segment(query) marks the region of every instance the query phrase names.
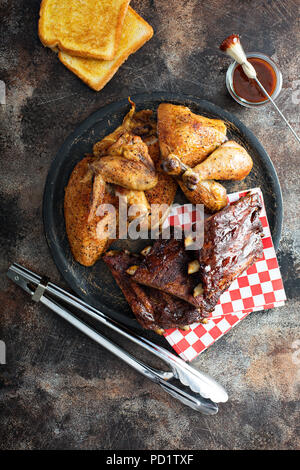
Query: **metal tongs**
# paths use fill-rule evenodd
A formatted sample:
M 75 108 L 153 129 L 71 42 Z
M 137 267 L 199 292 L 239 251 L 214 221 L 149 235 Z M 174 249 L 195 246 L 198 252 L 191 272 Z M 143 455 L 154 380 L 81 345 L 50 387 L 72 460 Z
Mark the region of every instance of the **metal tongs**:
M 229 399 L 224 388 L 206 374 L 195 369 L 162 347 L 128 329 L 103 313 L 87 304 L 79 298 L 71 294 L 52 283 L 47 279 L 40 276 L 18 264 L 12 264 L 7 272 L 7 276 L 30 295 L 34 301 L 42 303 L 99 344 L 107 349 L 143 375 L 159 385 L 167 392 L 186 405 L 207 415 L 212 415 L 218 412 L 218 402 L 225 402 Z M 112 329 L 165 362 L 169 366 L 169 371 L 158 370 L 142 362 L 80 319 L 63 305 L 67 305 L 80 311 L 91 319 L 95 320 Z

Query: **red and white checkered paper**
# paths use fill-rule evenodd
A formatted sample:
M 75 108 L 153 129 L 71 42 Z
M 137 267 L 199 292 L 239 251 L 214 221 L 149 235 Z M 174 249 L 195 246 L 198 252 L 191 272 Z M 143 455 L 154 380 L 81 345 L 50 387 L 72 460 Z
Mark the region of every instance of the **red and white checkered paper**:
M 259 192 L 263 205 L 260 216 L 264 233 L 262 240 L 263 244 L 263 256 L 237 279 L 231 285 L 227 291 L 222 294 L 217 305 L 211 315 L 206 324 L 195 323 L 186 331 L 175 329 L 167 329 L 164 336 L 179 355 L 186 361 L 191 361 L 220 338 L 250 313 L 254 311 L 264 310 L 284 305 L 286 298 L 278 263 L 270 232 L 261 190 L 255 187 L 251 192 Z M 166 223 L 172 225 L 179 225 L 189 228 L 198 218 L 195 207 L 191 203 L 186 205 L 173 207 Z M 233 203 L 250 191 L 228 194 L 228 202 Z

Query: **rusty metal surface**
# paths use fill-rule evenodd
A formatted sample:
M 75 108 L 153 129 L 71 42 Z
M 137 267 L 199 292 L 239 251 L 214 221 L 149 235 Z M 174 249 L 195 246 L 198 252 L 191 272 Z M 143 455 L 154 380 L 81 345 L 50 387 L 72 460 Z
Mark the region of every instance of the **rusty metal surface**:
M 247 49 L 265 52 L 278 62 L 283 73 L 283 89 L 277 103 L 299 133 L 299 24 L 297 18 L 298 2 L 252 0 L 249 13 L 249 2 L 229 1 L 225 10 L 223 1 L 132 1 L 132 6 L 151 23 L 155 31 L 153 39 L 129 59 L 100 93 L 92 91 L 62 65 L 51 50 L 43 48 L 37 36 L 39 0 L 1 0 L 0 79 L 6 82 L 6 106 L 0 106 L 1 164 L 0 188 L 1 206 L 0 339 L 5 341 L 7 349 L 7 365 L 0 365 L 0 447 L 4 449 L 259 449 L 299 449 L 299 402 L 300 366 L 297 351 L 300 347 L 299 310 L 299 277 L 300 225 L 298 212 L 299 202 L 299 147 L 271 106 L 255 109 L 242 108 L 230 98 L 225 87 L 225 74 L 229 61 L 217 51 L 217 46 L 227 34 L 239 32 Z M 26 295 L 7 280 L 5 274 L 10 262 L 17 261 L 41 273 L 47 273 L 55 283 L 64 284 L 51 258 L 44 236 L 41 212 L 44 182 L 52 159 L 64 140 L 79 123 L 102 106 L 134 93 L 156 90 L 182 92 L 209 100 L 234 114 L 252 130 L 271 156 L 281 182 L 285 211 L 283 233 L 278 255 L 288 299 L 284 308 L 254 313 L 192 363 L 212 375 L 227 388 L 231 400 L 213 417 L 204 417 L 176 402 L 152 384 L 120 364 L 107 352 L 99 348 L 45 309 L 32 303 Z

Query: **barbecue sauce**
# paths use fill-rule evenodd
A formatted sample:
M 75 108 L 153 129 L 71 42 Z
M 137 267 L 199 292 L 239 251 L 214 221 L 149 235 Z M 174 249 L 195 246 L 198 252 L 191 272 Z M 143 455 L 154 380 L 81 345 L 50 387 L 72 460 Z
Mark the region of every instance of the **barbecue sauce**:
M 249 79 L 244 72 L 241 65 L 238 65 L 235 69 L 233 75 L 233 87 L 236 94 L 242 98 L 250 102 L 261 102 L 267 99 L 254 79 Z M 276 87 L 277 80 L 275 71 L 269 63 L 260 58 L 248 57 L 247 59 L 254 67 L 257 73 L 257 77 L 269 94 L 272 95 Z

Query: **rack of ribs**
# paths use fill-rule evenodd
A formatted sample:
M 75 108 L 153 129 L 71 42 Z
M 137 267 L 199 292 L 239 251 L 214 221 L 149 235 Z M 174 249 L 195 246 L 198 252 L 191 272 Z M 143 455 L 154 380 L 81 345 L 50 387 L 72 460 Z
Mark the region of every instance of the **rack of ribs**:
M 202 249 L 194 251 L 185 249 L 184 240 L 179 240 L 173 237 L 167 240 L 163 239 L 157 240 L 145 256 L 118 252 L 114 255 L 105 255 L 104 260 L 111 270 L 138 320 L 146 328 L 157 329 L 188 325 L 196 321 L 201 321 L 213 311 L 221 295 L 230 285 L 233 281 L 262 256 L 263 248 L 261 239 L 263 230 L 259 217 L 261 202 L 258 194 L 249 194 L 205 220 L 204 229 L 204 241 Z M 196 262 L 196 269 L 189 275 L 189 265 Z
M 259 216 L 262 205 L 259 195 L 254 193 L 245 196 L 207 219 L 205 223 L 204 242 L 199 257 L 200 268 L 199 273 L 203 287 L 203 294 L 205 299 L 212 304 L 216 304 L 221 294 L 226 291 L 233 281 L 238 277 L 260 258 L 262 257 L 263 253 L 262 237 L 263 231 Z
M 109 251 L 103 257 L 104 262 L 107 264 L 130 306 L 136 318 L 144 328 L 153 330 L 162 334 L 165 328 L 177 327 L 182 328 L 192 323 L 203 321 L 204 317 L 200 311 L 192 305 L 178 298 L 153 288 L 136 283 L 127 272 L 128 268 L 142 262 L 142 255 L 127 252 L 115 251 Z

